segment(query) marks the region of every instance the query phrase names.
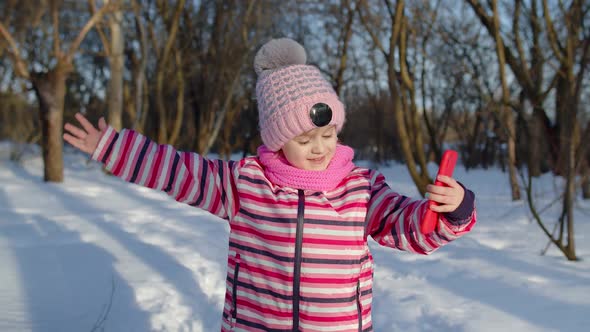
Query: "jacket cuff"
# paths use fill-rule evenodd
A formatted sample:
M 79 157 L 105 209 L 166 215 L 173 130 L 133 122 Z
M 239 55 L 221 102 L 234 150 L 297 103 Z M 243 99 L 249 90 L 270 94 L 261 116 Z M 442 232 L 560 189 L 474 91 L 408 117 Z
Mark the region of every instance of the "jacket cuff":
M 462 201 L 455 211 L 443 213 L 446 219 L 453 223 L 456 223 L 468 219 L 472 215 L 474 208 L 474 204 L 475 196 L 473 192 L 469 190 L 461 183 L 458 183 L 463 187 L 464 191 L 464 196 Z
M 118 134 L 116 130 L 112 127 L 108 126 L 104 132 L 99 140 L 97 147 L 91 157 L 94 160 L 99 161 L 105 164 L 112 151 L 113 145 L 117 138 Z

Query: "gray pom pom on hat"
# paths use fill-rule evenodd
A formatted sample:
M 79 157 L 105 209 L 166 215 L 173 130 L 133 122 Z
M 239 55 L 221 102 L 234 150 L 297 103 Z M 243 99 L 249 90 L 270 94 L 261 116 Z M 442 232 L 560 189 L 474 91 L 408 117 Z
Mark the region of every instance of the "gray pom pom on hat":
M 262 46 L 256 54 L 254 61 L 254 68 L 257 75 L 260 75 L 263 71 L 276 69 L 290 65 L 305 64 L 307 59 L 306 52 L 302 45 L 291 39 L 287 38 L 280 38 L 278 39 L 273 39 Z

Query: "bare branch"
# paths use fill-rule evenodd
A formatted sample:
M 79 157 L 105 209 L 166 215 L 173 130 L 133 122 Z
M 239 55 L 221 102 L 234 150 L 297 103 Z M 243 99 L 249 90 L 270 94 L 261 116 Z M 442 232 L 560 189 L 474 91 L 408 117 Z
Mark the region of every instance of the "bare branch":
M 248 21 L 253 11 L 254 7 L 255 1 L 250 1 L 244 17 L 241 30 L 242 40 L 244 44 L 250 43 L 249 42 L 247 35 L 248 35 L 247 26 L 246 22 Z
M 513 26 L 514 40 L 517 50 L 519 57 L 519 61 L 523 68 L 523 72 L 530 72 L 528 67 L 524 50 L 522 45 L 522 41 L 520 37 L 520 29 L 519 25 L 520 15 L 522 4 L 522 0 L 515 0 L 515 6 L 513 18 Z
M 115 0 L 107 3 L 90 18 L 86 24 L 82 29 L 74 41 L 70 46 L 68 52 L 66 53 L 65 60 L 69 62 L 71 61 L 74 55 L 87 34 L 102 17 L 113 5 L 119 2 L 119 0 Z
M 391 20 L 394 20 L 396 15 L 395 14 L 391 5 L 391 2 L 388 0 L 384 0 L 384 3 L 386 6 Z
M 18 76 L 28 80 L 30 77 L 30 73 L 27 67 L 28 67 L 26 63 L 20 54 L 18 47 L 14 39 L 10 33 L 5 27 L 1 21 L 0 24 L 0 35 L 2 35 L 8 43 L 10 48 L 9 49 L 9 53 L 13 59 L 15 66 L 15 72 Z
M 394 45 L 396 45 L 399 39 L 400 33 L 402 30 L 402 26 L 404 23 L 404 18 L 403 20 L 405 9 L 405 5 L 403 0 L 399 0 L 396 5 L 395 15 L 392 19 L 392 33 L 390 39 L 390 53 L 392 50 Z
M 343 79 L 344 71 L 347 65 L 349 43 L 352 36 L 352 24 L 354 19 L 355 11 L 351 8 L 350 4 L 347 0 L 345 3 L 345 7 L 347 11 L 347 17 L 346 22 L 342 30 L 343 32 L 340 38 L 338 46 L 339 50 L 338 54 L 340 59 L 336 74 L 334 79 L 335 83 L 335 89 L 337 94 L 340 94 L 343 84 Z M 357 2 L 354 7 L 358 7 L 358 0 Z
M 57 59 L 61 57 L 61 49 L 59 31 L 59 10 L 57 1 L 53 0 L 50 4 L 50 8 L 52 20 L 53 48 L 54 55 Z
M 524 71 L 524 68 L 518 60 L 512 53 L 509 47 L 504 47 L 504 56 L 506 57 L 506 61 L 512 70 L 512 71 L 525 90 L 530 91 L 534 90 L 534 85 L 529 73 L 529 72 Z M 492 18 L 487 13 L 485 9 L 479 2 L 478 0 L 467 0 L 467 2 L 472 7 L 479 19 L 486 29 L 491 37 L 495 39 L 494 24 Z M 502 41 L 503 46 L 507 44 Z M 502 35 L 499 39 L 503 40 Z
M 543 222 L 541 218 L 540 214 L 535 205 L 533 196 L 532 191 L 532 176 L 529 171 L 526 181 L 524 174 L 520 171 L 520 175 L 525 186 L 528 206 L 531 213 L 534 219 L 551 242 L 552 243 L 561 250 L 563 250 L 561 243 L 556 240 Z
M 400 71 L 401 79 L 403 83 L 410 91 L 414 91 L 414 86 L 413 81 L 409 73 L 407 64 L 405 59 L 407 58 L 406 51 L 407 53 L 407 26 L 408 22 L 406 17 L 403 17 L 401 22 L 400 39 L 400 44 L 398 48 L 399 52 L 400 61 Z
M 382 53 L 386 59 L 389 58 L 389 54 L 384 48 L 379 38 L 375 33 L 375 31 L 369 27 L 369 25 L 365 17 L 361 12 L 361 8 L 365 8 L 368 12 L 370 12 L 367 5 L 366 0 L 362 0 L 361 2 L 361 6 L 359 6 L 359 16 L 362 24 L 365 26 L 366 30 L 369 34 L 374 44 Z
M 103 29 L 101 28 L 99 24 L 97 24 L 96 29 L 103 46 L 105 49 L 106 56 L 109 56 L 111 53 L 111 49 L 110 44 L 108 41 L 108 39 L 105 34 Z M 97 10 L 95 1 L 94 0 L 90 0 L 88 1 L 90 13 L 93 15 L 95 14 Z
M 549 43 L 555 55 L 559 62 L 563 63 L 565 61 L 563 47 L 559 43 L 553 22 L 550 16 L 547 0 L 543 0 L 543 12 L 546 24 L 549 39 Z
M 551 81 L 544 92 L 541 93 L 541 100 L 545 100 L 549 94 L 550 94 L 557 84 L 558 79 L 560 74 L 559 73 L 557 70 L 556 71 Z
M 173 46 L 176 41 L 176 34 L 178 30 L 179 20 L 186 0 L 179 0 L 177 4 L 175 12 L 172 21 L 171 27 L 167 37 L 168 39 L 163 52 L 162 59 L 165 62 L 162 64 L 164 67 L 169 57 L 170 52 Z

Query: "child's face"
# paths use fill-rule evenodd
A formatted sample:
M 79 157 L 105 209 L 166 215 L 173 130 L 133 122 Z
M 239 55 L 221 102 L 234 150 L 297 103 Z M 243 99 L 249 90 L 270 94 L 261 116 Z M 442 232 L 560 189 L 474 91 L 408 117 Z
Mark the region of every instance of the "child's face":
M 337 143 L 337 135 L 335 126 L 327 126 L 314 129 L 292 139 L 283 146 L 282 150 L 286 158 L 290 164 L 298 168 L 306 170 L 325 170 L 329 164 L 335 152 Z

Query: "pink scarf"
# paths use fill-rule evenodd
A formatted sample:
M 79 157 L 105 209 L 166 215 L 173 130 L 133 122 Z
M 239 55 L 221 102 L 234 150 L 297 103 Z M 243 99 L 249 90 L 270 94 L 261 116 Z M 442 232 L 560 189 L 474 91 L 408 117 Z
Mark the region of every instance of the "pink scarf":
M 326 170 L 320 171 L 303 170 L 292 166 L 286 159 L 281 151 L 274 152 L 269 150 L 264 144 L 257 149 L 259 159 L 265 168 L 265 175 L 275 184 L 297 189 L 303 189 L 319 191 L 325 191 L 333 189 L 346 177 L 355 166 L 352 161 L 354 154 L 353 149 L 347 146 L 341 145 L 337 145 L 335 153 Z

